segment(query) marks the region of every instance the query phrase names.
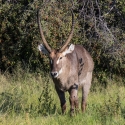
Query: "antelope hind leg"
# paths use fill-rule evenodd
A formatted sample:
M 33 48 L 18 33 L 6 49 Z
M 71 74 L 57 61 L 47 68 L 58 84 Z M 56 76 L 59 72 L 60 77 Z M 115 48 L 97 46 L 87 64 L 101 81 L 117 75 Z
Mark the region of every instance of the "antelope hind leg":
M 87 75 L 86 79 L 86 83 L 83 85 L 82 90 L 82 105 L 81 103 L 82 112 L 84 112 L 86 108 L 87 104 L 87 100 L 90 89 L 91 85 L 92 76 L 92 72 L 89 72 Z

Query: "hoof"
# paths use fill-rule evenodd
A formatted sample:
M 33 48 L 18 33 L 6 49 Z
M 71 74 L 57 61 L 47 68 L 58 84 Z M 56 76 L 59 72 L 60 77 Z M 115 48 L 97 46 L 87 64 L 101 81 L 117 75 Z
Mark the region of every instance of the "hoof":
M 71 117 L 75 116 L 75 114 L 74 109 L 71 109 L 70 111 L 70 115 Z

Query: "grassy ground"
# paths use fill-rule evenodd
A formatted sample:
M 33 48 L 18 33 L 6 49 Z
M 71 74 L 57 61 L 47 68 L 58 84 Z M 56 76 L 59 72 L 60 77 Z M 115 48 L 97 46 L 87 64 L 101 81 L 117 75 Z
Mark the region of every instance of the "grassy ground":
M 88 104 L 86 112 L 83 114 L 80 112 L 73 117 L 69 117 L 69 110 L 70 108 L 68 99 L 69 97 L 68 93 L 66 93 L 67 105 L 67 111 L 65 115 L 61 115 L 61 111 L 59 101 L 56 93 L 54 89 L 52 81 L 48 77 L 42 78 L 40 75 L 26 74 L 22 72 L 23 76 L 17 73 L 16 74 L 12 76 L 8 75 L 0 75 L 0 125 L 71 125 L 84 125 L 125 125 L 125 88 L 123 84 L 119 79 L 119 81 L 113 80 L 109 80 L 108 82 L 107 89 L 102 86 L 98 84 L 96 80 L 94 80 L 88 99 Z M 79 103 L 80 105 L 81 97 L 81 89 L 79 92 Z

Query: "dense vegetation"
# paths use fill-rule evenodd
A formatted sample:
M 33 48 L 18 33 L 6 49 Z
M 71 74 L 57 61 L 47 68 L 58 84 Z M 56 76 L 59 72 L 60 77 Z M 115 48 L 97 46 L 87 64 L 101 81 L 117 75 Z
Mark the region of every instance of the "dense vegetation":
M 71 9 L 72 7 L 76 16 L 75 21 L 76 21 L 74 37 L 73 38 L 72 43 L 79 44 L 83 44 L 91 53 L 94 59 L 95 65 L 95 69 L 98 70 L 108 71 L 112 72 L 117 73 L 121 75 L 125 74 L 125 14 L 125 10 L 124 6 L 125 4 L 124 0 L 119 0 L 115 1 L 111 0 L 102 0 L 98 1 L 94 0 L 84 1 L 82 3 L 82 0 L 78 2 L 76 1 L 44 1 L 36 0 L 30 1 L 22 0 L 18 1 L 14 0 L 10 1 L 4 0 L 2 1 L 0 15 L 1 13 L 1 22 L 0 26 L 1 30 L 0 38 L 1 36 L 0 45 L 0 67 L 1 71 L 5 71 L 6 69 L 13 70 L 20 62 L 22 65 L 22 67 L 27 67 L 34 71 L 40 68 L 40 64 L 48 65 L 44 63 L 45 59 L 41 59 L 37 50 L 37 43 L 41 41 L 38 28 L 37 22 L 37 18 L 36 14 L 38 9 L 41 9 L 42 20 L 42 24 L 47 40 L 51 46 L 57 48 L 62 45 L 67 37 L 70 30 L 71 18 Z
M 84 121 L 88 125 L 94 124 L 107 125 L 124 124 L 125 120 L 125 70 L 125 0 L 70 0 L 72 1 L 64 0 L 2 0 L 0 10 L 0 60 L 0 124 L 30 124 L 36 125 L 39 124 L 66 124 L 78 124 L 78 122 L 82 125 Z M 91 54 L 94 60 L 95 64 L 93 83 L 88 102 L 89 104 L 87 109 L 87 113 L 77 115 L 75 119 L 70 119 L 68 114 L 60 117 L 60 113 L 61 111 L 58 98 L 48 74 L 49 69 L 48 58 L 44 55 L 40 55 L 37 49 L 37 46 L 41 41 L 37 23 L 37 10 L 41 8 L 41 22 L 47 42 L 54 48 L 59 48 L 66 40 L 70 31 L 71 25 L 71 10 L 72 8 L 75 16 L 75 29 L 73 38 L 71 42 L 75 44 L 82 44 Z M 68 94 L 67 99 L 68 101 Z M 42 117 L 47 116 L 49 117 Z

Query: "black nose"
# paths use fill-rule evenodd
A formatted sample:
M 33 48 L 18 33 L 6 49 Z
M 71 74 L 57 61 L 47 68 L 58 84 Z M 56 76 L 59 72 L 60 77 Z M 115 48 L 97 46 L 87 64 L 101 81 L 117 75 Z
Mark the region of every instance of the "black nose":
M 51 72 L 51 74 L 54 78 L 57 74 L 57 72 Z

